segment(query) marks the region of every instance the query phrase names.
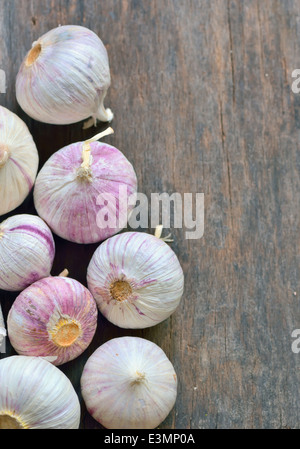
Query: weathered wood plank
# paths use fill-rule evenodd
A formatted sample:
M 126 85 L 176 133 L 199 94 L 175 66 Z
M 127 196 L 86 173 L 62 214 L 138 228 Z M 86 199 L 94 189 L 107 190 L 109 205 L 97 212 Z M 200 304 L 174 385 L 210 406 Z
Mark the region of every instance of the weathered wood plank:
M 42 165 L 53 152 L 65 145 L 91 135 L 94 131 L 82 131 L 80 124 L 64 127 L 40 124 L 27 117 L 16 104 L 14 82 L 21 60 L 35 39 L 58 24 L 79 24 L 91 28 L 101 37 L 109 52 L 112 80 L 106 103 L 116 114 L 112 125 L 116 133 L 105 140 L 123 151 L 136 168 L 140 191 L 149 195 L 155 192 L 205 192 L 205 231 L 202 240 L 185 240 L 185 230 L 171 229 L 175 240 L 173 246 L 184 268 L 186 279 L 184 299 L 175 314 L 167 321 L 151 329 L 130 332 L 116 328 L 100 316 L 97 335 L 89 348 L 81 357 L 61 367 L 72 381 L 79 394 L 79 380 L 85 361 L 98 345 L 110 338 L 123 335 L 140 335 L 159 344 L 174 363 L 179 379 L 178 399 L 174 409 L 161 428 L 299 428 L 299 379 L 300 356 L 291 352 L 291 330 L 300 327 L 299 300 L 299 248 L 300 181 L 299 130 L 300 96 L 291 91 L 291 72 L 300 66 L 299 1 L 175 0 L 114 0 L 8 1 L 0 0 L 0 69 L 5 70 L 8 82 L 6 94 L 0 94 L 0 103 L 18 113 L 29 126 L 39 149 Z M 85 283 L 86 266 L 97 245 L 78 246 L 56 238 L 57 252 L 52 274 L 57 274 L 67 265 L 71 276 Z M 1 297 L 5 318 L 15 295 L 2 292 Z M 83 405 L 82 428 L 100 427 L 87 413 Z M 15 212 L 35 212 L 30 196 Z M 14 353 L 8 342 L 7 356 Z

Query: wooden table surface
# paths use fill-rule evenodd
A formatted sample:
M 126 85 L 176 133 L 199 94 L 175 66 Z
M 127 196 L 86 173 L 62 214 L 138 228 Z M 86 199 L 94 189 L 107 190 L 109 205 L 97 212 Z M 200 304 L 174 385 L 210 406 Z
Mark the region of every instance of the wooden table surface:
M 281 0 L 151 0 L 0 0 L 0 68 L 6 72 L 8 90 L 0 95 L 1 104 L 15 112 L 27 123 L 38 147 L 41 165 L 57 150 L 70 143 L 90 137 L 108 126 L 102 123 L 97 129 L 82 130 L 82 123 L 66 126 L 53 126 L 32 121 L 18 106 L 15 96 L 15 79 L 20 63 L 34 40 L 60 24 L 76 24 L 88 27 L 101 37 L 109 54 L 112 82 L 105 104 L 113 110 L 115 117 L 112 123 L 115 133 L 104 140 L 120 149 L 135 166 L 139 182 L 139 191 L 150 197 L 151 193 L 205 193 L 205 229 L 202 239 L 190 240 L 185 238 L 186 229 L 170 229 L 174 240 L 172 247 L 180 259 L 185 275 L 185 292 L 178 310 L 166 321 L 154 327 L 139 331 L 129 331 L 115 327 L 100 316 L 96 335 L 89 348 L 77 359 L 60 367 L 72 381 L 82 403 L 82 428 L 101 428 L 87 412 L 80 396 L 79 380 L 86 360 L 98 346 L 113 337 L 127 335 L 141 336 L 160 345 L 173 363 L 179 378 L 178 395 L 175 407 L 160 428 L 190 429 L 207 428 L 299 428 L 299 381 L 300 354 L 292 352 L 292 331 L 299 328 L 300 202 L 300 95 L 292 91 L 292 71 L 300 67 L 300 0 Z M 86 285 L 86 268 L 97 245 L 76 245 L 55 237 L 57 248 L 52 274 L 57 275 L 67 266 L 71 276 Z M 0 292 L 5 318 L 16 295 Z M 11 213 L 35 213 L 31 194 L 21 207 Z M 15 354 L 8 341 L 5 357 Z M 150 227 L 142 232 L 155 232 Z

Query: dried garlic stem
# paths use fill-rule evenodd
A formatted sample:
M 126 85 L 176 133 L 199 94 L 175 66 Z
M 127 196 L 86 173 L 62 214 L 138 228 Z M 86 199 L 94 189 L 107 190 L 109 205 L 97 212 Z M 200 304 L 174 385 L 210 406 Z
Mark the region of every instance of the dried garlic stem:
M 80 167 L 77 172 L 77 176 L 82 179 L 92 180 L 91 179 L 91 171 L 90 169 L 92 160 L 90 143 L 98 140 L 106 136 L 114 133 L 113 129 L 110 127 L 104 131 L 87 140 L 83 143 L 82 160 L 83 161 Z
M 83 146 L 82 159 L 83 161 L 81 165 L 81 168 L 88 170 L 90 168 L 91 162 L 91 150 L 90 145 L 88 142 L 84 142 Z
M 133 377 L 133 379 L 131 383 L 131 385 L 135 385 L 139 384 L 143 382 L 146 382 L 146 374 L 143 372 L 136 371 Z
M 97 119 L 101 121 L 105 121 L 110 122 L 113 120 L 114 116 L 114 115 L 110 108 L 105 109 L 103 102 L 102 104 L 98 110 L 95 118 L 97 124 Z
M 99 108 L 99 109 L 96 115 L 94 115 L 90 118 L 84 122 L 82 129 L 88 129 L 92 127 L 92 126 L 96 127 L 97 125 L 97 120 L 99 120 L 103 122 L 110 122 L 113 120 L 114 116 L 113 112 L 109 108 L 105 109 L 103 105 Z
M 99 133 L 91 138 L 84 141 L 86 142 L 83 143 L 89 143 L 94 142 L 108 135 L 110 135 L 114 133 L 114 130 L 110 127 L 104 131 L 100 133 Z
M 171 235 L 171 233 L 169 233 L 166 237 L 162 237 L 162 233 L 163 225 L 158 225 L 155 230 L 154 236 L 163 241 L 167 243 L 175 241 L 172 239 L 170 239 Z
M 59 275 L 59 277 L 68 277 L 69 273 L 70 272 L 66 269 L 64 269 Z
M 97 122 L 98 120 L 102 122 L 110 122 L 114 119 L 114 115 L 110 108 L 105 109 L 104 104 L 104 99 L 106 95 L 106 92 L 103 92 L 102 97 L 100 100 L 100 105 L 96 113 L 93 114 L 90 118 L 85 121 L 83 125 L 83 129 L 87 129 L 93 126 L 95 127 L 97 126 Z
M 162 233 L 163 225 L 158 225 L 155 230 L 155 234 L 154 232 L 155 237 L 159 238 L 160 240 Z

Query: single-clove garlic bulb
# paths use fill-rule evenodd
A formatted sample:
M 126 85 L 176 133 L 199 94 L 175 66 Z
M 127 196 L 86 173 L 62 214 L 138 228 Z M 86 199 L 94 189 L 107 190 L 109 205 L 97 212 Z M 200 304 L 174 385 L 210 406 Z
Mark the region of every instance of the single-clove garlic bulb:
M 101 40 L 93 31 L 81 26 L 65 25 L 52 29 L 33 43 L 31 49 L 26 56 L 18 72 L 16 83 L 16 94 L 18 103 L 29 116 L 41 122 L 63 125 L 77 122 L 92 117 L 86 127 L 95 124 L 97 120 L 105 122 L 113 120 L 113 115 L 110 109 L 105 110 L 103 102 L 111 82 L 108 55 L 105 47 Z
M 126 226 L 128 216 L 135 204 L 129 202 L 129 198 L 135 197 L 137 190 L 137 178 L 132 165 L 118 149 L 107 144 L 98 142 L 96 140 L 113 132 L 111 128 L 84 142 L 80 142 L 69 145 L 54 153 L 46 163 L 38 174 L 34 190 L 34 201 L 37 212 L 47 223 L 54 233 L 67 240 L 84 244 L 100 242 L 113 235 Z M 109 221 L 106 220 L 106 211 L 108 211 Z M 125 215 L 121 212 L 125 205 Z
M 39 158 L 36 146 L 30 133 L 25 123 L 15 114 L 2 106 L 0 106 L 0 199 L 0 216 L 10 212 L 21 205 L 31 190 L 35 180 L 38 168 Z
M 81 391 L 87 409 L 91 415 L 107 429 L 154 429 L 166 418 L 175 404 L 177 393 L 177 377 L 173 366 L 161 348 L 155 344 L 145 339 L 137 337 L 119 337 L 111 340 L 102 345 L 90 356 L 85 365 L 81 379 Z
M 183 271 L 176 255 L 170 247 L 161 239 L 147 233 L 135 232 L 126 232 L 112 237 L 101 244 L 96 250 L 88 266 L 87 275 L 88 287 L 94 297 L 101 312 L 112 323 L 123 328 L 146 328 L 157 324 L 169 317 L 176 309 L 183 294 L 184 282 Z
M 37 281 L 22 292 L 15 300 L 8 314 L 7 325 L 8 336 L 12 345 L 18 354 L 29 356 L 36 356 L 47 357 L 56 366 L 60 365 L 76 358 L 88 347 L 95 333 L 97 325 L 97 306 L 90 292 L 76 280 L 64 277 L 64 271 L 60 276 L 47 278 Z
M 27 357 L 18 355 L 8 357 L 0 360 L 0 429 L 78 429 L 80 421 L 80 405 L 78 397 L 70 381 L 64 373 L 49 362 L 40 357 Z
M 0 224 L 0 289 L 11 291 L 20 291 L 40 279 L 50 275 L 55 254 L 55 243 L 50 229 L 40 217 L 27 214 L 20 214 L 8 218 Z

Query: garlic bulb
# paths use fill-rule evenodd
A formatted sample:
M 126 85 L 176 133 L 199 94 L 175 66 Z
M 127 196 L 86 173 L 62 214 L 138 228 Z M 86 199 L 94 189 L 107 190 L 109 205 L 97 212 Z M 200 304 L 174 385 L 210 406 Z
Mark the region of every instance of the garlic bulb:
M 44 221 L 40 217 L 26 214 L 20 214 L 8 218 L 0 224 L 0 288 L 9 291 L 20 291 L 34 282 L 44 277 L 49 276 L 51 271 L 55 253 L 55 245 L 51 231 Z
M 115 325 L 124 328 L 146 328 L 157 324 L 169 317 L 176 309 L 183 294 L 184 280 L 183 272 L 177 257 L 171 248 L 163 241 L 155 236 L 144 233 L 134 232 L 125 232 L 109 239 L 102 243 L 96 250 L 89 264 L 87 274 L 88 287 L 95 299 L 102 314 Z
M 50 357 L 54 365 L 60 365 L 76 358 L 88 347 L 95 333 L 97 325 L 97 306 L 90 292 L 78 281 L 60 276 L 55 277 L 49 277 L 36 282 L 23 291 L 15 300 L 9 312 L 7 322 L 7 328 L 9 339 L 16 352 L 22 355 Z
M 15 356 L 11 356 L 0 360 L 0 429 L 78 429 L 80 421 L 80 405 L 78 397 L 70 381 L 63 372 L 44 359 L 36 357 Z
M 31 190 L 35 180 L 38 168 L 39 159 L 37 149 L 32 137 L 25 123 L 15 114 L 2 106 L 0 106 L 0 199 L 0 215 L 3 215 L 17 208 L 25 199 Z
M 109 64 L 107 52 L 100 38 L 93 31 L 81 26 L 67 25 L 55 28 L 46 33 L 33 43 L 31 49 L 26 56 L 18 72 L 16 83 L 16 94 L 18 103 L 27 114 L 38 121 L 61 125 L 75 123 L 92 116 L 92 122 L 96 124 L 97 119 L 105 122 L 112 120 L 113 115 L 110 109 L 105 110 L 103 102 L 111 82 Z
M 142 338 L 134 337 L 121 337 L 110 340 L 98 348 L 90 357 L 85 365 L 81 379 L 81 390 L 87 409 L 91 415 L 107 429 L 154 429 L 166 418 L 175 404 L 177 393 L 177 379 L 173 366 L 162 349 L 155 344 Z
M 93 243 L 102 241 L 116 233 L 126 225 L 128 215 L 135 205 L 129 205 L 129 199 L 122 201 L 122 188 L 128 198 L 137 192 L 137 180 L 135 172 L 131 164 L 119 150 L 112 146 L 89 139 L 89 141 L 74 143 L 63 148 L 51 156 L 38 174 L 34 190 L 34 201 L 37 212 L 47 223 L 54 233 L 67 240 L 78 243 Z M 125 221 L 120 210 L 124 202 L 128 205 Z M 94 137 L 96 139 L 114 131 L 110 129 Z M 110 220 L 106 221 L 104 210 L 108 210 Z M 103 205 L 108 198 L 108 206 Z

